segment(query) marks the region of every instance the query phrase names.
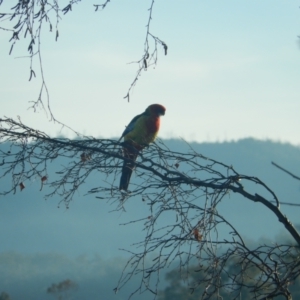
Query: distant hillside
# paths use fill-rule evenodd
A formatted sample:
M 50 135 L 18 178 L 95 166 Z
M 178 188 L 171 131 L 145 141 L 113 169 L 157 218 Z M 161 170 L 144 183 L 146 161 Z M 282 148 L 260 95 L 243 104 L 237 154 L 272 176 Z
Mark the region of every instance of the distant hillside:
M 172 149 L 182 152 L 186 151 L 190 145 L 195 150 L 203 155 L 233 166 L 242 173 L 246 174 L 250 174 L 258 176 L 263 175 L 266 166 L 270 165 L 271 161 L 274 161 L 288 168 L 291 172 L 300 173 L 300 147 L 296 147 L 291 144 L 257 140 L 251 138 L 247 138 L 234 142 L 210 143 L 186 143 L 180 140 L 165 140 L 164 142 Z
M 53 253 L 73 258 L 81 254 L 92 256 L 96 254 L 105 260 L 119 256 L 126 257 L 126 253 L 118 251 L 121 248 L 130 249 L 132 243 L 143 240 L 145 234 L 140 227 L 135 225 L 119 226 L 120 223 L 139 218 L 147 217 L 149 213 L 147 204 L 138 199 L 131 199 L 125 204 L 126 212 L 117 212 L 111 213 L 118 204 L 110 203 L 108 199 L 100 200 L 92 196 L 84 196 L 84 192 L 80 189 L 67 211 L 64 207 L 57 209 L 57 205 L 60 199 L 56 196 L 44 202 L 43 196 L 47 191 L 46 187 L 40 192 L 40 181 L 34 179 L 26 184 L 26 189 L 0 198 L 0 236 L 2 241 L 0 249 L 0 253 L 13 253 L 27 256 L 20 260 L 17 270 L 14 261 L 0 260 L 0 270 L 6 270 L 0 273 L 0 282 L 6 282 L 2 289 L 11 295 L 12 299 L 21 299 L 21 295 L 29 295 L 25 289 L 35 285 L 36 277 L 30 277 L 26 272 L 31 254 L 44 253 L 52 257 Z M 203 155 L 233 166 L 239 173 L 258 177 L 266 183 L 278 196 L 280 201 L 300 204 L 300 182 L 285 174 L 270 164 L 272 160 L 300 177 L 300 148 L 291 145 L 251 139 L 245 139 L 236 142 L 216 143 L 192 143 L 188 144 L 180 140 L 168 140 L 164 141 L 171 150 L 185 152 L 191 147 Z M 276 242 L 278 238 L 285 238 L 284 226 L 261 204 L 252 202 L 237 195 L 231 194 L 223 200 L 219 208 L 219 213 L 230 220 L 232 224 L 238 228 L 245 237 L 256 242 L 262 238 L 269 239 Z M 51 263 L 55 271 L 50 277 L 42 272 L 46 261 L 41 261 L 41 269 L 38 260 L 34 262 L 35 268 L 39 269 L 39 278 L 48 278 L 44 283 L 44 287 L 67 278 L 74 280 L 80 285 L 80 290 L 84 291 L 90 278 L 96 278 L 88 290 L 100 291 L 97 282 L 98 271 L 94 273 L 90 260 L 87 273 L 81 272 L 85 263 L 83 259 L 80 260 L 80 269 L 75 275 L 62 268 L 59 258 Z M 296 226 L 299 222 L 300 207 L 283 205 L 282 210 Z M 116 260 L 116 272 L 111 280 L 107 285 L 107 294 L 111 292 L 117 281 L 120 268 L 119 264 Z M 103 175 L 99 173 L 88 180 L 85 185 L 89 188 L 97 187 Z M 49 173 L 54 174 L 64 162 L 63 157 L 58 164 L 49 164 Z M 30 294 L 30 299 L 42 299 L 44 290 L 39 295 L 36 291 Z M 11 177 L 0 181 L 2 188 L 10 184 Z M 26 288 L 21 280 L 27 275 Z M 138 180 L 134 173 L 132 180 Z M 78 299 L 84 295 L 78 292 Z M 7 277 L 8 273 L 15 276 Z M 19 278 L 21 282 L 12 279 Z M 125 299 L 119 294 L 120 299 Z
M 296 175 L 300 176 L 300 148 L 286 143 L 281 143 L 270 141 L 262 141 L 249 138 L 234 142 L 212 143 L 186 143 L 180 140 L 169 140 L 165 141 L 169 148 L 184 152 L 190 147 L 203 155 L 232 166 L 241 174 L 258 177 L 273 190 L 281 201 L 291 203 L 300 204 L 300 182 L 294 179 L 271 164 L 272 160 Z M 259 205 L 253 204 L 243 199 L 243 206 L 234 204 L 237 219 L 243 220 L 244 214 L 252 213 L 255 218 L 255 224 L 252 224 L 253 228 L 260 228 L 260 233 L 264 236 L 264 229 L 267 231 L 272 228 L 272 233 L 278 229 L 271 227 L 277 222 L 275 218 L 271 224 L 268 217 L 269 213 Z M 295 224 L 299 223 L 299 219 L 300 207 L 282 205 L 282 209 Z M 237 195 L 231 195 L 234 200 Z M 256 224 L 259 219 L 260 223 Z M 228 208 L 226 204 L 223 205 Z
M 289 201 L 293 199 L 300 204 L 300 183 L 288 175 L 271 165 L 272 161 L 280 165 L 296 175 L 300 176 L 300 147 L 296 147 L 291 144 L 257 140 L 250 138 L 240 140 L 236 142 L 210 143 L 186 143 L 180 140 L 168 140 L 164 142 L 171 148 L 181 152 L 187 151 L 189 146 L 199 153 L 216 160 L 232 166 L 241 174 L 258 177 L 279 193 L 282 201 Z M 287 191 L 287 186 L 289 187 Z

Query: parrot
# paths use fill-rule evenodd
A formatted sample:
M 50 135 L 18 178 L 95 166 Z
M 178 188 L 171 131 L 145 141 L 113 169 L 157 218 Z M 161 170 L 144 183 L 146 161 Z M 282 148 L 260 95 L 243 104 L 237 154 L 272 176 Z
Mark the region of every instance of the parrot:
M 134 117 L 125 129 L 121 136 L 119 140 L 120 142 L 124 137 L 123 149 L 124 157 L 129 160 L 124 160 L 121 175 L 119 189 L 122 190 L 127 191 L 129 184 L 130 179 L 135 165 L 135 162 L 140 151 L 151 143 L 156 139 L 159 130 L 160 124 L 160 116 L 165 115 L 166 108 L 159 104 L 152 104 L 141 114 Z

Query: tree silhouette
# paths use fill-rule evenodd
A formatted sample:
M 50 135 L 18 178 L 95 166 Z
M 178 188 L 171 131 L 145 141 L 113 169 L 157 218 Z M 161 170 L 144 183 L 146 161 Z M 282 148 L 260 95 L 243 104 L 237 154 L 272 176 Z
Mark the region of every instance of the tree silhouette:
M 280 210 L 280 201 L 272 190 L 258 178 L 240 174 L 232 167 L 197 153 L 191 147 L 187 153 L 172 151 L 159 140 L 139 154 L 135 167 L 136 176 L 129 188 L 132 192 L 124 193 L 118 189 L 119 177 L 123 161 L 129 159 L 122 155 L 122 143 L 113 140 L 82 137 L 76 140 L 49 137 L 44 133 L 30 128 L 21 122 L 6 118 L 0 120 L 0 140 L 5 149 L 0 153 L 1 169 L 0 179 L 11 176 L 12 186 L 1 191 L 2 195 L 23 190 L 28 180 L 39 177 L 42 189 L 45 184 L 50 191 L 46 196 L 60 195 L 62 203 L 69 207 L 75 192 L 84 187 L 87 178 L 102 173 L 107 179 L 86 192 L 102 199 L 106 199 L 114 203 L 117 210 L 125 210 L 127 200 L 138 198 L 146 202 L 149 208 L 149 215 L 145 218 L 129 221 L 145 231 L 145 239 L 135 245 L 137 249 L 128 251 L 131 256 L 126 264 L 115 289 L 116 293 L 120 289 L 134 276 L 141 276 L 140 285 L 130 294 L 141 293 L 147 290 L 157 295 L 159 288 L 160 272 L 174 263 L 178 265 L 181 273 L 186 276 L 195 270 L 201 275 L 199 280 L 194 282 L 191 288 L 201 295 L 202 299 L 214 299 L 221 293 L 233 299 L 240 299 L 241 295 L 250 295 L 255 299 L 267 299 L 281 297 L 292 300 L 291 287 L 299 277 L 300 267 L 300 257 L 299 253 L 300 237 L 293 225 Z M 226 201 L 231 193 L 235 193 L 243 199 L 263 205 L 272 212 L 285 227 L 287 234 L 293 238 L 294 243 L 279 242 L 272 244 L 266 244 L 255 246 L 246 243 L 240 233 L 228 220 L 218 213 L 219 204 Z M 65 164 L 50 178 L 47 165 L 62 158 Z M 230 233 L 224 236 L 219 233 L 225 230 Z
M 70 280 L 71 279 L 66 279 L 56 284 L 52 284 L 51 286 L 47 288 L 47 293 L 52 295 L 55 297 L 60 300 L 66 299 L 70 299 L 70 293 L 78 288 L 78 286 L 75 282 Z
M 214 296 L 214 299 L 230 300 L 236 298 L 238 299 L 249 300 L 254 298 L 250 288 L 258 277 L 260 273 L 259 267 L 255 264 L 250 264 L 247 272 L 244 271 L 242 266 L 237 259 L 232 259 L 227 266 L 226 272 L 223 273 L 220 280 L 228 285 L 224 284 L 217 292 Z M 176 299 L 180 300 L 187 299 L 193 300 L 200 299 L 206 286 L 205 285 L 207 275 L 204 268 L 200 270 L 197 265 L 191 267 L 189 271 L 189 277 L 182 274 L 176 269 L 166 274 L 166 280 L 170 283 L 164 290 L 160 291 L 158 299 L 161 300 L 167 300 Z M 299 291 L 300 283 L 299 276 L 296 281 L 290 283 L 290 292 L 297 300 L 300 294 Z M 227 288 L 230 287 L 231 276 L 226 274 L 234 274 L 236 277 L 236 295 Z M 211 266 L 206 265 L 205 267 L 208 271 Z M 193 288 L 197 285 L 197 289 Z M 282 299 L 284 297 L 278 297 Z
M 0 295 L 0 300 L 11 300 L 11 298 L 8 293 L 4 292 L 3 291 Z

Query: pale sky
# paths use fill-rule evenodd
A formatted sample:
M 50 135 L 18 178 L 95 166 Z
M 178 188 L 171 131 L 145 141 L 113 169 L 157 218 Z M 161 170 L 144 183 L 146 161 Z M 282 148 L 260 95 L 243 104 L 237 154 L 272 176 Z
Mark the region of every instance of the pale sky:
M 143 51 L 150 1 L 131 0 L 127 1 L 111 1 L 103 11 L 94 12 L 93 2 L 74 5 L 72 11 L 64 16 L 59 24 L 59 40 L 55 43 L 55 34 L 48 32 L 48 24 L 42 37 L 42 50 L 44 73 L 50 95 L 51 107 L 56 118 L 85 135 L 108 138 L 120 136 L 125 126 L 137 114 L 142 113 L 149 104 L 159 103 L 168 108 L 162 122 L 160 138 L 183 138 L 189 141 L 222 141 L 251 137 L 300 144 L 300 98 L 300 45 L 298 37 L 300 33 L 300 15 L 299 2 L 279 0 L 183 1 L 155 0 L 150 32 L 164 41 L 169 47 L 168 56 L 164 55 L 163 49 L 159 48 L 157 65 L 143 72 L 131 94 L 130 104 L 124 98 L 139 66 L 129 63 L 140 59 Z M 29 59 L 20 57 L 27 55 L 28 41 L 16 45 L 12 54 L 8 56 L 10 33 L 0 30 L 1 98 L 1 115 L 14 118 L 20 116 L 25 124 L 44 131 L 53 136 L 60 134 L 72 136 L 68 130 L 59 131 L 61 127 L 49 122 L 45 113 L 41 109 L 38 113 L 28 110 L 29 102 L 38 98 L 41 79 L 38 70 L 38 60 L 33 61 L 37 78 L 29 82 Z M 6 5 L 13 6 L 4 1 L 0 11 L 4 11 Z M 8 25 L 0 19 L 0 28 Z M 66 4 L 70 1 L 59 1 Z

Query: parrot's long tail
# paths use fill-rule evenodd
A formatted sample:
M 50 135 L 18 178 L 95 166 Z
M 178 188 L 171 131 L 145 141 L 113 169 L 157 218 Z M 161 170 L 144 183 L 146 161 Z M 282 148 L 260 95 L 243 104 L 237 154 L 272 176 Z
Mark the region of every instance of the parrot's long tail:
M 132 173 L 135 166 L 135 162 L 137 158 L 139 151 L 135 149 L 132 147 L 124 147 L 124 157 L 128 160 L 124 160 L 123 164 L 122 171 L 119 188 L 120 190 L 124 190 L 127 191 Z

